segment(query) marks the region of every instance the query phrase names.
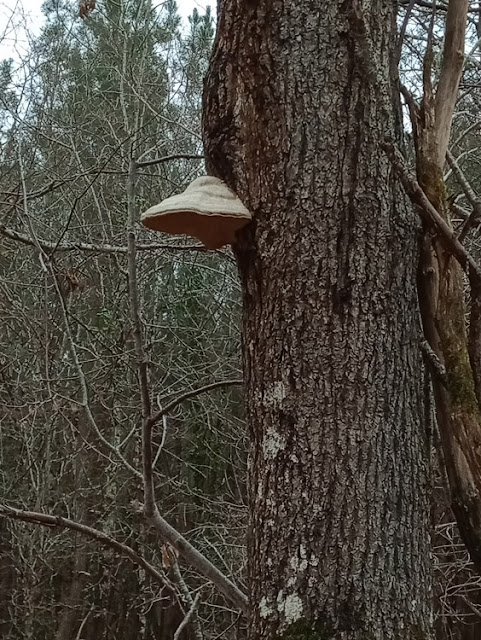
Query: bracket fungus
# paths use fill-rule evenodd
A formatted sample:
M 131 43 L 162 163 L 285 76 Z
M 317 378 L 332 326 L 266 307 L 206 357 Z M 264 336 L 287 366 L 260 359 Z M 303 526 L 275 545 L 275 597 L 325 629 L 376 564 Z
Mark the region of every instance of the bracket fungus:
M 170 197 L 144 212 L 141 217 L 141 222 L 150 229 L 169 234 L 179 234 L 188 235 L 200 240 L 207 249 L 217 249 L 223 246 L 234 242 L 236 232 L 247 224 L 251 219 L 251 214 L 236 195 L 224 182 L 214 176 L 203 176 L 195 179 L 181 194 Z

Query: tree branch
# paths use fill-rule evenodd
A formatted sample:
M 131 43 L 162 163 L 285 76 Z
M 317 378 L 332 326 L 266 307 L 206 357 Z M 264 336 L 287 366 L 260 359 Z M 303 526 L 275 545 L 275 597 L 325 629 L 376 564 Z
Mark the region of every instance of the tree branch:
M 182 159 L 203 160 L 205 156 L 196 154 L 173 154 L 145 161 L 138 160 L 136 163 L 137 168 L 142 168 L 166 162 L 178 159 Z
M 91 428 L 97 437 L 110 452 L 138 479 L 142 479 L 142 474 L 130 464 L 122 454 L 119 449 L 106 439 L 99 428 L 91 409 L 88 388 L 84 372 L 78 356 L 77 350 L 68 319 L 68 312 L 58 279 L 51 262 L 50 257 L 41 246 L 38 240 L 29 215 L 27 197 L 26 187 L 20 150 L 19 151 L 19 158 L 20 174 L 23 191 L 24 201 L 24 212 L 33 241 L 34 246 L 38 248 L 40 261 L 45 272 L 50 271 L 58 298 L 67 341 L 79 382 L 81 391 L 81 404 L 88 422 Z
M 435 99 L 435 129 L 438 143 L 436 151 L 438 165 L 442 166 L 444 162 L 448 145 L 451 128 L 451 124 L 464 62 L 464 54 L 465 32 L 469 4 L 469 0 L 450 0 L 447 11 L 446 20 L 444 48 L 439 81 Z
M 79 242 L 69 242 L 58 245 L 54 242 L 38 239 L 38 244 L 46 253 L 50 253 L 54 250 L 57 252 L 82 251 L 91 253 L 114 254 L 122 254 L 126 255 L 128 250 L 127 246 L 123 246 L 103 244 L 98 244 Z M 137 251 L 155 251 L 159 250 L 172 251 L 197 251 L 206 252 L 204 245 L 180 245 L 158 244 L 154 243 L 152 244 L 137 244 Z M 0 223 L 0 234 L 14 241 L 30 246 L 37 247 L 37 243 L 30 237 L 6 226 Z
M 186 615 L 177 628 L 174 635 L 173 640 L 179 640 L 180 637 L 183 630 L 190 621 L 193 616 L 194 615 L 200 600 L 200 590 L 196 595 Z M 202 638 L 202 634 L 195 634 L 196 638 Z
M 416 3 L 416 0 L 407 0 L 409 1 L 400 31 L 399 32 L 396 55 L 395 58 L 396 64 L 396 68 L 398 65 L 401 58 L 403 44 L 409 20 L 413 9 Z
M 417 207 L 420 214 L 423 219 L 435 228 L 443 239 L 449 251 L 458 261 L 463 269 L 469 273 L 470 277 L 474 277 L 476 281 L 481 282 L 481 270 L 479 266 L 456 236 L 454 232 L 431 203 L 419 184 L 409 173 L 405 165 L 404 160 L 398 149 L 390 142 L 386 142 L 381 145 L 391 161 L 393 167 L 410 199 Z
M 154 513 L 148 520 L 157 530 L 165 541 L 169 543 L 176 549 L 186 562 L 195 568 L 205 577 L 232 603 L 242 611 L 246 613 L 248 603 L 247 596 L 203 555 L 196 549 L 177 531 L 161 516 L 156 506 Z
M 446 156 L 453 173 L 462 188 L 465 195 L 472 208 L 472 213 L 465 222 L 459 236 L 459 240 L 462 242 L 471 228 L 481 220 L 481 200 L 472 188 L 469 182 L 459 166 L 456 160 L 448 149 Z
M 182 629 L 191 621 L 193 635 L 196 640 L 203 640 L 202 628 L 196 610 L 200 600 L 201 588 L 198 591 L 194 600 L 182 576 L 177 559 L 177 554 L 170 545 L 165 545 L 168 547 L 167 551 L 173 575 L 179 591 L 183 599 L 186 606 L 187 612 L 185 616 L 176 631 L 173 640 L 179 639 Z
M 243 385 L 244 383 L 243 379 L 232 379 L 212 383 L 193 390 L 188 391 L 182 394 L 177 398 L 173 400 L 160 410 L 150 417 L 150 428 L 165 415 L 171 411 L 177 406 L 186 400 L 211 390 L 222 387 L 238 385 Z
M 104 533 L 91 527 L 60 516 L 53 515 L 13 508 L 7 505 L 0 504 L 0 516 L 6 517 L 22 521 L 47 527 L 52 527 L 72 530 L 76 531 L 89 538 L 96 540 L 105 546 L 111 548 L 121 555 L 126 557 L 131 560 L 134 564 L 142 568 L 157 582 L 163 586 L 167 586 L 174 594 L 176 592 L 175 588 L 164 573 L 158 570 L 127 545 L 118 541 Z

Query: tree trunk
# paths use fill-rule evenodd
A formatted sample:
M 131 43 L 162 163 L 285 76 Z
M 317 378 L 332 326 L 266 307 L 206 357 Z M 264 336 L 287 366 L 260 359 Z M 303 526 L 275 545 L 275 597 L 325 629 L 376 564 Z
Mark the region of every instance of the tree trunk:
M 84 540 L 79 534 L 76 537 L 76 545 L 74 554 L 71 580 L 69 584 L 63 585 L 66 587 L 63 605 L 55 640 L 69 640 L 75 637 L 75 632 L 78 625 L 83 603 L 83 597 L 86 579 L 86 572 L 88 565 L 88 558 L 87 547 Z
M 204 93 L 204 140 L 208 172 L 226 181 L 255 216 L 235 246 L 243 288 L 243 343 L 250 436 L 250 535 L 249 539 L 250 639 L 296 638 L 353 640 L 422 639 L 431 637 L 429 485 L 430 438 L 427 430 L 426 387 L 418 340 L 420 328 L 415 279 L 418 254 L 416 221 L 379 146 L 385 137 L 395 138 L 395 94 L 389 62 L 395 45 L 395 18 L 391 0 L 363 2 L 332 0 L 222 0 L 219 7 L 218 31 Z
M 5 519 L 0 519 L 0 638 L 8 638 L 13 631 L 14 627 L 14 622 L 12 612 L 11 594 L 16 590 L 16 572 L 14 556 L 15 545 L 8 521 Z

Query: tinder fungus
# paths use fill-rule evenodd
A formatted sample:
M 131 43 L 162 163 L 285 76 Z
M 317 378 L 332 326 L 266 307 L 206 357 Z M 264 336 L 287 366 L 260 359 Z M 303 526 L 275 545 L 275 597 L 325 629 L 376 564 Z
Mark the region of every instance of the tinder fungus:
M 207 249 L 216 249 L 235 241 L 235 233 L 250 221 L 251 215 L 236 195 L 220 179 L 210 176 L 203 176 L 194 180 L 181 194 L 170 197 L 147 210 L 141 217 L 142 223 L 149 228 L 163 233 L 188 235 L 200 240 Z

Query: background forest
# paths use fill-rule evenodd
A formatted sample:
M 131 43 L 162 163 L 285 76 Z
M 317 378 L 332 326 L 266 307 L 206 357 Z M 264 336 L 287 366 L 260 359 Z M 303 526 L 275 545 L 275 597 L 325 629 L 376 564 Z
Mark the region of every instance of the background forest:
M 153 433 L 155 496 L 162 516 L 237 585 L 244 585 L 246 496 L 245 479 L 246 450 L 242 403 L 239 321 L 241 308 L 235 261 L 229 249 L 209 253 L 192 240 L 149 233 L 138 223 L 140 212 L 181 189 L 204 170 L 200 129 L 202 86 L 214 35 L 213 16 L 194 12 L 183 30 L 174 0 L 155 6 L 148 0 L 104 0 L 82 21 L 74 4 L 55 0 L 44 3 L 45 24 L 22 61 L 0 61 L 0 500 L 4 505 L 60 516 L 85 525 L 125 545 L 163 574 L 167 586 L 161 588 L 149 571 L 116 553 L 112 546 L 76 531 L 0 518 L 0 638 L 45 640 L 243 638 L 244 616 L 190 565 L 179 563 L 173 551 L 140 517 L 137 506 L 142 499 L 141 424 L 146 379 L 158 412 L 169 406 Z M 447 506 L 444 477 L 436 476 L 435 523 L 437 638 L 481 638 L 481 580 L 473 571 Z M 467 60 L 450 150 L 473 185 L 480 184 L 481 154 L 479 149 L 481 57 L 475 48 Z M 431 20 L 430 3 L 407 3 L 400 15 L 402 80 L 415 95 L 422 86 L 422 61 Z M 465 218 L 461 190 L 451 174 L 452 202 L 460 222 Z M 470 13 L 469 48 L 474 47 L 480 35 L 480 10 Z M 441 41 L 434 22 L 434 51 L 439 54 Z

